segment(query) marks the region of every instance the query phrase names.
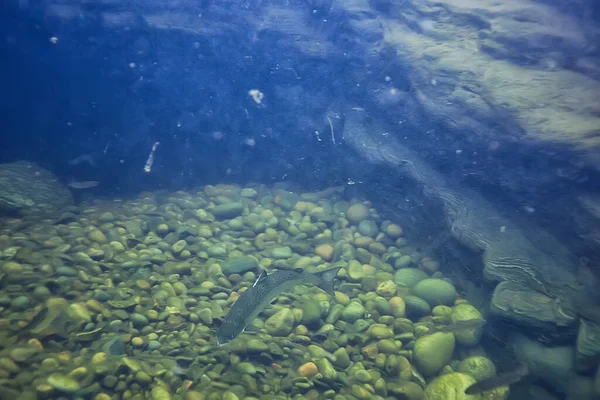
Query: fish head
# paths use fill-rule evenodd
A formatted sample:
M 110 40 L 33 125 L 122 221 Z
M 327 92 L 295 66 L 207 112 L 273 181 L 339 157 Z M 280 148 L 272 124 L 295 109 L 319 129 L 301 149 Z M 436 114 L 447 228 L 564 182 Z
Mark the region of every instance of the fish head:
M 230 342 L 243 330 L 243 326 L 240 325 L 236 319 L 226 319 L 223 323 L 219 328 L 216 335 L 217 341 L 217 346 L 222 346 Z

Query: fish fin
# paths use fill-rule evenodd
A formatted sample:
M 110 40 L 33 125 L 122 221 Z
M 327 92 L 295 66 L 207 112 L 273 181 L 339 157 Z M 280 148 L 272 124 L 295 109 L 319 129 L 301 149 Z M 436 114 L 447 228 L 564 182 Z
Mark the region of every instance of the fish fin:
M 251 323 L 244 328 L 242 332 L 249 334 L 257 334 L 260 332 L 261 328 Z
M 254 287 L 261 281 L 267 278 L 268 275 L 267 274 L 266 270 L 262 270 L 256 280 L 252 286 Z
M 321 271 L 314 273 L 320 278 L 320 282 L 316 285 L 321 289 L 329 294 L 329 295 L 334 296 L 334 279 L 337 275 L 339 271 L 343 267 L 336 267 Z

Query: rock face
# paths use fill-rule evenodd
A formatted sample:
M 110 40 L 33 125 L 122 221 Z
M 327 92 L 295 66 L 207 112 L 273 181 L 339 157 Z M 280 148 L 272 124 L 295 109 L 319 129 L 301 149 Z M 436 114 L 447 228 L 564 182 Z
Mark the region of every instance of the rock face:
M 11 213 L 30 214 L 38 212 L 50 212 L 73 204 L 73 199 L 69 190 L 50 172 L 33 163 L 22 161 L 0 165 L 0 213 Z
M 585 283 L 579 281 L 577 260 L 564 246 L 550 235 L 538 232 L 527 226 L 518 224 L 503 216 L 488 202 L 476 192 L 450 184 L 416 154 L 392 138 L 386 138 L 371 127 L 366 129 L 365 111 L 346 111 L 345 139 L 372 164 L 384 165 L 413 180 L 421 187 L 423 193 L 442 208 L 451 236 L 463 245 L 481 255 L 483 266 L 483 275 L 487 280 L 500 283 L 495 288 L 490 307 L 491 313 L 527 328 L 542 341 L 555 340 L 574 342 L 577 316 L 594 317 L 583 312 L 592 308 L 597 300 L 597 280 L 590 275 Z M 587 340 L 587 349 L 580 354 L 595 354 L 597 347 L 593 341 Z M 581 331 L 580 338 L 590 336 Z M 407 300 L 407 313 L 410 304 Z

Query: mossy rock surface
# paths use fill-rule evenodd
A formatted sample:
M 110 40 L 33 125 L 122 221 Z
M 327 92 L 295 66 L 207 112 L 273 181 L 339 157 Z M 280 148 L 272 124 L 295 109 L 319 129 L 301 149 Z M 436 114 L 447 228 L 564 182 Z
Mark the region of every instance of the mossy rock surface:
M 496 368 L 493 362 L 486 357 L 478 356 L 471 356 L 463 360 L 458 364 L 457 371 L 463 373 L 467 374 L 479 381 L 490 378 L 496 375 Z
M 470 386 L 476 382 L 474 378 L 466 374 L 455 372 L 453 373 L 445 374 L 432 381 L 425 389 L 425 400 L 483 400 L 481 394 L 469 395 L 464 392 Z
M 354 205 L 350 206 L 346 212 L 346 218 L 352 223 L 356 224 L 369 217 L 369 208 L 364 205 L 359 203 Z
M 413 353 L 414 358 L 414 362 L 419 372 L 425 376 L 432 376 L 438 373 L 444 366 L 450 362 L 455 348 L 455 339 L 453 333 L 437 332 L 430 335 L 426 335 L 418 338 L 415 342 Z
M 409 295 L 404 297 L 404 299 L 406 310 L 406 315 L 410 318 L 419 318 L 431 314 L 431 308 L 428 303 L 424 300 L 418 297 Z
M 399 285 L 405 286 L 412 289 L 415 285 L 419 282 L 430 277 L 425 273 L 425 272 L 416 268 L 401 268 L 396 271 L 394 277 L 394 281 Z
M 243 203 L 239 202 L 233 202 L 231 203 L 221 204 L 216 206 L 212 211 L 212 213 L 216 218 L 221 219 L 231 219 L 236 217 L 242 214 L 245 208 Z
M 458 344 L 470 347 L 476 346 L 482 337 L 484 325 L 480 325 L 475 327 L 461 329 L 454 332 Z M 483 317 L 481 313 L 472 305 L 467 303 L 463 303 L 455 306 L 452 309 L 451 319 L 453 323 L 475 319 L 482 319 Z
M 251 256 L 242 257 L 226 261 L 221 267 L 221 271 L 226 275 L 237 274 L 242 274 L 248 271 L 254 270 L 258 268 L 258 261 L 255 257 Z
M 451 305 L 455 302 L 457 295 L 456 290 L 452 284 L 444 280 L 435 278 L 427 278 L 429 279 L 424 279 L 415 284 L 413 288 L 413 292 L 415 295 L 428 302 L 430 306 L 434 307 L 438 305 Z

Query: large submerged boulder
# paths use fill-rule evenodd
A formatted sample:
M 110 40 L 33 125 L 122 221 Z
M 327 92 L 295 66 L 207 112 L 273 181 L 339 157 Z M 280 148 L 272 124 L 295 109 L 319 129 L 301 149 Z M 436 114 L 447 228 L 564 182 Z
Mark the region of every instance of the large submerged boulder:
M 71 193 L 66 186 L 61 183 L 55 175 L 34 163 L 22 161 L 12 163 L 0 164 L 0 213 L 8 213 L 29 214 L 51 212 L 73 204 L 73 199 Z

